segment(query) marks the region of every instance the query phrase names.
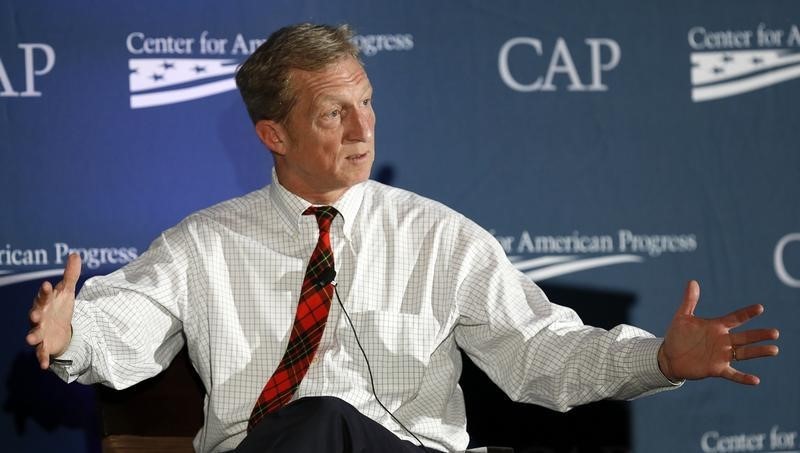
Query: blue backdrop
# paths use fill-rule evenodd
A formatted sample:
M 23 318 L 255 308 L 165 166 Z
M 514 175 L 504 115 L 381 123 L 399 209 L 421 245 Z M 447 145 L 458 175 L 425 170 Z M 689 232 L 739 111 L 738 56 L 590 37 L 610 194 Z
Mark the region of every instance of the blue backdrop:
M 698 315 L 718 315 L 748 303 L 765 303 L 767 312 L 756 324 L 781 328 L 781 357 L 740 366 L 762 376 L 762 385 L 751 389 L 716 380 L 687 384 L 683 389 L 630 403 L 630 450 L 644 452 L 798 451 L 800 447 L 800 328 L 800 167 L 798 107 L 800 93 L 800 3 L 790 0 L 641 2 L 636 0 L 547 2 L 543 1 L 346 1 L 132 2 L 4 0 L 0 4 L 0 298 L 7 309 L 2 319 L 0 435 L 7 451 L 92 451 L 98 448 L 92 388 L 61 385 L 51 374 L 38 372 L 24 338 L 30 301 L 42 278 L 56 279 L 68 251 L 78 251 L 85 258 L 87 275 L 106 273 L 135 258 L 156 235 L 192 211 L 268 184 L 271 158 L 258 141 L 232 80 L 233 69 L 271 32 L 283 25 L 304 21 L 352 24 L 375 91 L 377 154 L 373 176 L 448 204 L 492 231 L 521 270 L 542 284 L 632 296 L 621 319 L 661 335 L 680 300 L 686 279 L 697 278 L 702 285 Z M 585 303 L 601 313 L 606 302 L 601 296 Z

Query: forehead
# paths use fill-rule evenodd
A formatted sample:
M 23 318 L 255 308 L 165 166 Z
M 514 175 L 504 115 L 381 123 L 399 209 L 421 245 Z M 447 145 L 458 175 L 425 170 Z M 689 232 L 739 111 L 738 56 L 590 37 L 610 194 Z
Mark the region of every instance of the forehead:
M 365 70 L 355 58 L 348 56 L 326 67 L 320 71 L 307 71 L 296 69 L 292 69 L 292 85 L 298 99 L 301 103 L 306 102 L 314 103 L 332 97 L 336 97 L 349 94 L 361 95 L 361 92 L 368 90 L 371 86 Z

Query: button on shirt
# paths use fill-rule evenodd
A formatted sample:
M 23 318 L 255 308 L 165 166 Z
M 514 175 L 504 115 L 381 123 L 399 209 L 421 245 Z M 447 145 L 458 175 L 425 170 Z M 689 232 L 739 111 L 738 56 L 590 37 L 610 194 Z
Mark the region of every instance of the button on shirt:
M 513 399 L 562 410 L 591 401 L 610 397 L 626 399 L 673 387 L 659 371 L 656 358 L 660 340 L 637 328 L 623 325 L 608 331 L 583 325 L 573 310 L 550 303 L 538 287 L 514 268 L 495 239 L 479 226 L 443 205 L 403 190 L 368 181 L 350 188 L 333 206 L 340 212 L 331 229 L 339 294 L 372 368 L 377 395 L 390 411 L 429 447 L 449 451 L 463 450 L 468 444 L 464 404 L 458 381 L 461 370 L 460 347 Z M 73 318 L 74 335 L 68 350 L 52 368 L 64 379 L 124 388 L 163 371 L 186 340 L 191 359 L 207 391 L 204 426 L 194 439 L 195 449 L 202 452 L 233 450 L 246 435 L 247 421 L 257 397 L 283 356 L 289 337 L 305 269 L 319 233 L 314 217 L 301 214 L 311 204 L 282 187 L 273 173 L 272 185 L 195 213 L 161 235 L 139 259 L 109 275 L 88 280 L 79 295 Z M 414 441 L 377 403 L 372 393 L 365 359 L 335 298 L 319 349 L 294 398 L 324 395 L 340 397 L 402 438 Z

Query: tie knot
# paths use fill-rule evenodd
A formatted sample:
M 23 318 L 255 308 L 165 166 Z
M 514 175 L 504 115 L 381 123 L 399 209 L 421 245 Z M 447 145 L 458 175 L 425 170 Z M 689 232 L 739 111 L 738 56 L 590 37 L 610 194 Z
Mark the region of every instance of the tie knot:
M 310 215 L 312 214 L 316 216 L 317 221 L 320 231 L 329 232 L 333 220 L 339 212 L 334 207 L 330 206 L 311 206 L 303 212 L 303 215 Z

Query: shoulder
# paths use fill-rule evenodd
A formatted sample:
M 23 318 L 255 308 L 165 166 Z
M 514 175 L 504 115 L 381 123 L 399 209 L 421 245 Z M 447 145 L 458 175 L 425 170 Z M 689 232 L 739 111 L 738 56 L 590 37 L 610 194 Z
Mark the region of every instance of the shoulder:
M 270 208 L 270 202 L 268 192 L 269 185 L 241 196 L 226 200 L 195 212 L 188 216 L 185 220 L 192 221 L 198 221 L 201 219 L 223 222 L 242 217 L 254 212 L 262 212 Z
M 463 215 L 442 203 L 405 189 L 390 186 L 374 181 L 370 180 L 366 182 L 364 204 L 379 209 L 399 211 L 404 212 L 422 212 L 444 218 L 448 217 L 463 218 Z
M 271 209 L 271 205 L 268 193 L 268 186 L 241 196 L 226 200 L 206 208 L 196 211 L 185 218 L 181 223 L 205 223 L 234 224 L 255 216 L 265 215 Z
M 422 230 L 436 230 L 446 232 L 453 237 L 459 237 L 465 240 L 475 240 L 482 241 L 494 238 L 486 230 L 462 214 L 440 202 L 404 189 L 388 186 L 371 180 L 366 183 L 364 199 L 362 206 L 362 218 L 370 219 L 371 223 L 378 222 L 396 227 L 406 227 L 417 231 Z
M 463 215 L 452 209 L 442 203 L 407 190 L 385 185 L 375 181 L 369 180 L 366 184 L 362 209 L 374 213 L 379 213 L 384 216 L 403 218 L 429 219 L 431 221 L 461 221 L 465 219 Z
M 193 236 L 222 231 L 249 235 L 263 224 L 265 219 L 274 218 L 272 214 L 273 208 L 268 195 L 268 186 L 241 196 L 226 200 L 206 208 L 193 212 L 173 227 L 165 231 L 163 235 L 173 239 L 188 239 Z

